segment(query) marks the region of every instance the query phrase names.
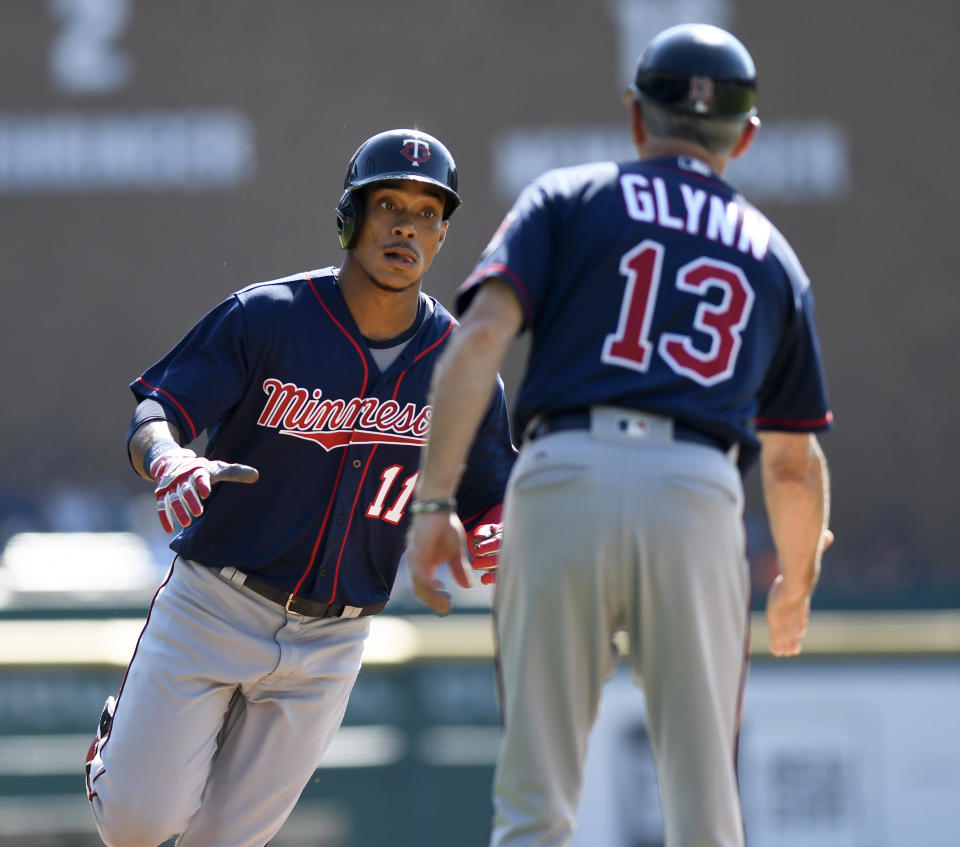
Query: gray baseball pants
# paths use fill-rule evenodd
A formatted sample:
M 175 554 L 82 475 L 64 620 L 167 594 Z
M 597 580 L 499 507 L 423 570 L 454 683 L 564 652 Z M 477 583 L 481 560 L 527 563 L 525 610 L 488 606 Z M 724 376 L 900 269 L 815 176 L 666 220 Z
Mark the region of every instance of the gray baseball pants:
M 110 733 L 102 743 L 86 782 L 97 827 L 107 847 L 154 847 L 179 833 L 178 847 L 263 847 L 274 836 L 288 816 L 341 723 L 358 672 L 371 618 L 321 619 L 298 616 L 243 587 L 234 587 L 208 568 L 178 558 L 154 602 L 120 691 Z
M 596 717 L 601 690 L 617 662 L 610 639 L 620 629 L 627 631 L 631 646 L 627 660 L 646 697 L 649 737 L 658 774 L 667 847 L 742 847 L 744 840 L 735 763 L 748 625 L 749 581 L 742 516 L 744 491 L 732 457 L 713 447 L 673 439 L 671 420 L 609 407 L 593 408 L 591 430 L 556 432 L 523 445 L 505 499 L 505 528 L 495 606 L 504 729 L 494 781 L 493 847 L 558 847 L 571 844 L 588 735 Z

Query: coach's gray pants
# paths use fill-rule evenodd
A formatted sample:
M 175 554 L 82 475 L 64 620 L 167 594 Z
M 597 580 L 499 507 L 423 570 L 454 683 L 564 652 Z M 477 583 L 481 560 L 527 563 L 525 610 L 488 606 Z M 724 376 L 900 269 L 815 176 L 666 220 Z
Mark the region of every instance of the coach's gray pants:
M 113 726 L 88 777 L 88 791 L 99 833 L 108 847 L 155 847 L 180 832 L 179 847 L 262 847 L 273 837 L 288 816 L 340 724 L 359 669 L 371 618 L 329 619 L 303 618 L 249 591 L 226 583 L 211 569 L 179 559 L 157 596 L 120 691 Z
M 495 779 L 495 814 L 491 844 L 500 847 L 559 847 L 571 843 L 588 734 L 596 716 L 601 688 L 614 669 L 611 636 L 621 628 L 630 634 L 630 668 L 645 688 L 649 735 L 660 784 L 667 847 L 740 847 L 744 843 L 735 761 L 747 633 L 749 584 L 742 519 L 743 495 L 740 477 L 731 459 L 715 448 L 673 440 L 671 421 L 609 408 L 593 412 L 592 431 L 557 432 L 523 446 L 506 495 L 505 530 L 495 605 L 503 695 L 504 729 Z

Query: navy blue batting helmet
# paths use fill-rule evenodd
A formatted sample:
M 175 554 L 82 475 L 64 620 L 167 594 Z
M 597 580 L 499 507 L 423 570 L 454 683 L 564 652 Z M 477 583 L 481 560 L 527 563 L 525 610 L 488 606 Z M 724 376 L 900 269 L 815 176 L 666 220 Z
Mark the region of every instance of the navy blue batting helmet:
M 650 100 L 671 111 L 697 116 L 734 119 L 752 117 L 756 112 L 756 69 L 752 58 L 743 44 L 729 32 L 714 26 L 703 24 L 683 24 L 666 29 L 649 42 L 638 61 L 635 78 L 629 87 L 636 98 Z
M 358 189 L 376 183 L 395 180 L 411 180 L 431 184 L 441 189 L 445 197 L 443 218 L 447 219 L 461 204 L 458 189 L 458 175 L 454 160 L 448 149 L 436 138 L 421 131 L 410 129 L 394 129 L 372 136 L 359 147 L 350 160 L 344 182 L 344 190 L 336 209 L 338 237 L 342 248 L 349 249 L 354 243 L 362 225 L 363 205 L 354 196 Z

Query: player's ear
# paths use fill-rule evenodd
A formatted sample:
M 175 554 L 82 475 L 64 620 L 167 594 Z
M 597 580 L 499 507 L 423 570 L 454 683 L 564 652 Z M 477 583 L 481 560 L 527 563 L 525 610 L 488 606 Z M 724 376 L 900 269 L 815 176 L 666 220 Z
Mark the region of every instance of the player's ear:
M 437 248 L 437 252 L 439 252 L 444 243 L 449 223 L 449 220 L 443 220 L 441 228 Z
M 749 118 L 731 154 L 731 158 L 735 158 L 745 154 L 752 144 L 761 125 L 759 118 L 754 115 Z
M 637 100 L 631 97 L 630 102 L 632 129 L 632 135 L 635 146 L 639 148 L 644 143 L 647 133 L 643 121 L 643 115 L 641 103 Z

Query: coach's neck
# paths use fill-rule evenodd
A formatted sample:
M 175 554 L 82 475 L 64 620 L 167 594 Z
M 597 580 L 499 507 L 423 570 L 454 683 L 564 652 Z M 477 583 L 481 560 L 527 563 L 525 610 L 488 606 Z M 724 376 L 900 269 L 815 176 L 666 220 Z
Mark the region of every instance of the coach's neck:
M 743 131 L 731 150 L 721 153 L 714 152 L 695 142 L 680 138 L 654 136 L 650 134 L 643 120 L 642 104 L 635 101 L 631 103 L 632 119 L 632 133 L 639 160 L 679 156 L 685 156 L 697 159 L 707 164 L 716 175 L 722 176 L 731 159 L 739 157 L 745 153 L 752 143 L 760 126 L 760 120 L 755 116 L 746 121 Z

